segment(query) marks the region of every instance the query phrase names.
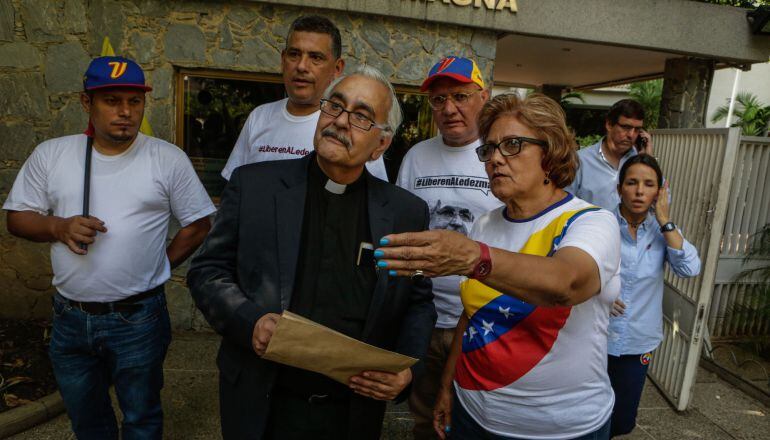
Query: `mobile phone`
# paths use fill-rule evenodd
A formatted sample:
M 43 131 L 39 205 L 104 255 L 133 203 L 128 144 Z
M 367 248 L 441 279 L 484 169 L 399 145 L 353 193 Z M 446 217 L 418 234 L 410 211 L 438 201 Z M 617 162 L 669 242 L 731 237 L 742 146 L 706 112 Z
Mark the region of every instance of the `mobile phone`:
M 642 133 L 640 130 L 640 132 L 636 139 L 634 146 L 637 152 L 643 152 L 646 148 L 648 139 L 644 137 L 640 134 Z

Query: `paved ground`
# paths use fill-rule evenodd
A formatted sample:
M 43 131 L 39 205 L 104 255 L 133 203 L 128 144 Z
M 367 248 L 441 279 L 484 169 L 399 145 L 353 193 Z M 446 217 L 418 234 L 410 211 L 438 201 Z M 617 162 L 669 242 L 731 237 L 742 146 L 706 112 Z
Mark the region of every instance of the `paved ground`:
M 755 440 L 770 440 L 770 410 L 757 401 L 747 396 L 701 368 L 694 393 L 692 408 L 682 414 L 673 410 L 654 386 L 648 383 L 645 389 L 640 407 L 637 429 L 623 440 L 650 440 L 687 439 L 726 440 L 736 439 Z M 184 333 L 175 335 L 166 363 L 166 385 L 163 392 L 164 406 L 166 410 L 166 439 L 202 440 L 220 439 L 218 419 L 217 376 L 214 361 L 219 338 L 209 333 Z M 13 440 L 75 439 L 69 430 L 69 423 L 65 414 L 46 423 L 12 437 Z M 407 439 L 411 421 L 407 409 L 404 405 L 389 408 L 383 439 Z

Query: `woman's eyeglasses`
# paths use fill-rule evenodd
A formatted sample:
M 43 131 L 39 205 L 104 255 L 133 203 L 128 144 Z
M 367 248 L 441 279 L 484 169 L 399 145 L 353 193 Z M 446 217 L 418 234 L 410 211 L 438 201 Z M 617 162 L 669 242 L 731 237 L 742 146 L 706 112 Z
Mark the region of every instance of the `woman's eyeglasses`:
M 524 142 L 526 142 L 545 147 L 549 144 L 545 141 L 526 137 L 513 136 L 504 139 L 498 143 L 486 143 L 476 148 L 476 152 L 480 161 L 485 162 L 491 160 L 495 150 L 499 148 L 500 151 L 503 156 L 514 156 L 520 153 Z

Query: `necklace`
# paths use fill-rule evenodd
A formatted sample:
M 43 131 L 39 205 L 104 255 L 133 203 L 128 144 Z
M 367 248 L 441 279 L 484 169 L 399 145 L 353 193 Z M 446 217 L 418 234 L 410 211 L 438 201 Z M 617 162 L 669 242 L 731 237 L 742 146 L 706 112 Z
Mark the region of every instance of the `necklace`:
M 644 219 L 638 222 L 631 222 L 627 220 L 629 226 L 635 229 L 639 227 L 643 222 L 644 224 Z

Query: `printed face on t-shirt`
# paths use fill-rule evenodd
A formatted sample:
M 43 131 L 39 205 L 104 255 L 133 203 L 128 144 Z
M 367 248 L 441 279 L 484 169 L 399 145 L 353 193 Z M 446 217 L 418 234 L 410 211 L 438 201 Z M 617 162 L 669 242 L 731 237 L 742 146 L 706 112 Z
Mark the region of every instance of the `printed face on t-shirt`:
M 443 229 L 452 230 L 463 234 L 467 236 L 474 220 L 474 215 L 470 209 L 460 206 L 447 204 L 443 204 L 440 199 L 430 209 L 430 229 Z
M 299 105 L 317 105 L 324 91 L 335 78 L 341 74 L 344 64 L 341 58 L 335 58 L 332 51 L 332 38 L 328 34 L 312 32 L 296 31 L 290 34 L 286 47 L 281 55 L 281 64 L 283 80 L 289 98 L 292 103 Z

